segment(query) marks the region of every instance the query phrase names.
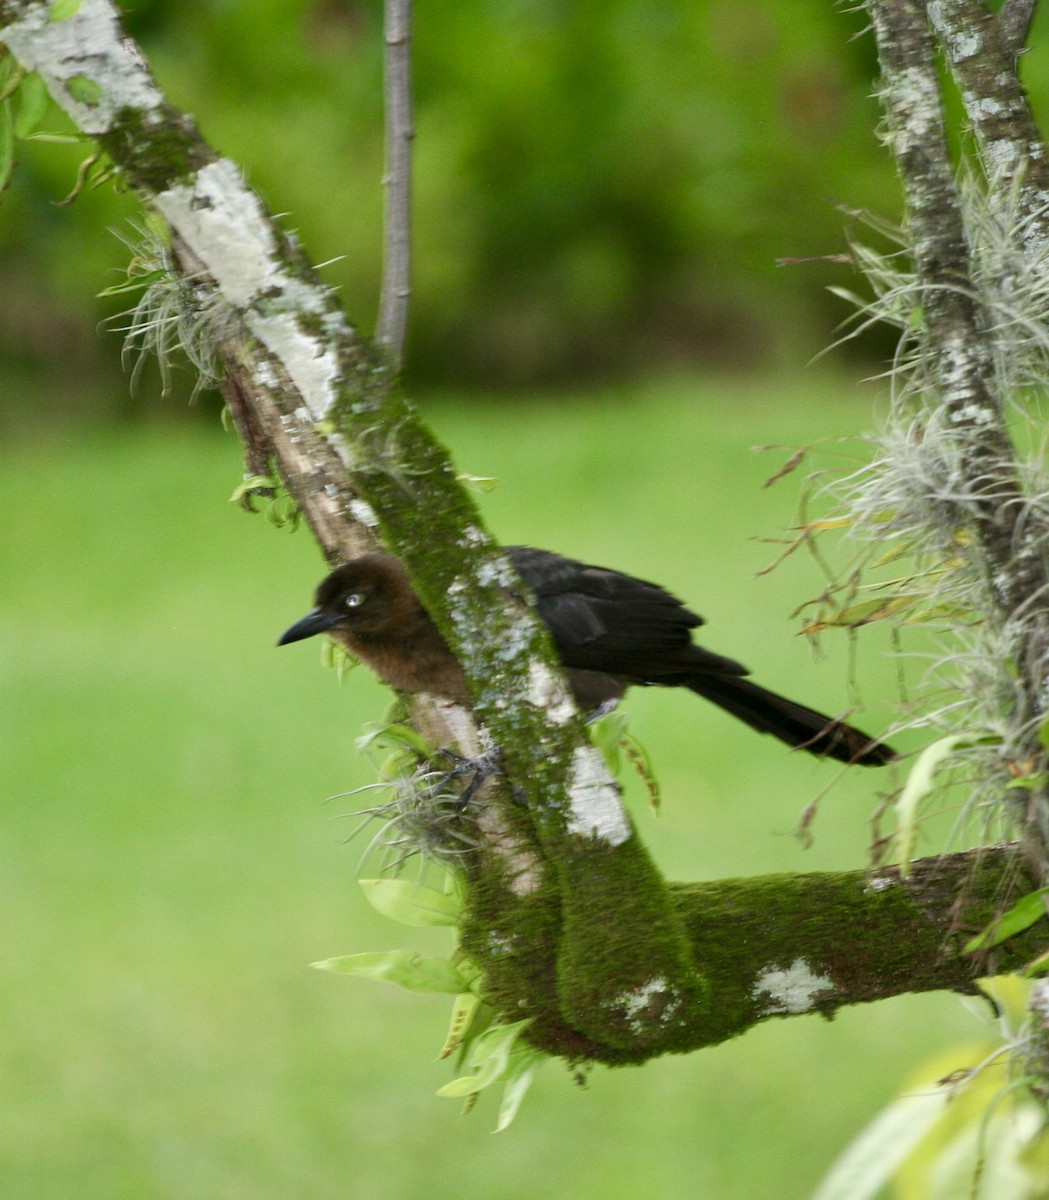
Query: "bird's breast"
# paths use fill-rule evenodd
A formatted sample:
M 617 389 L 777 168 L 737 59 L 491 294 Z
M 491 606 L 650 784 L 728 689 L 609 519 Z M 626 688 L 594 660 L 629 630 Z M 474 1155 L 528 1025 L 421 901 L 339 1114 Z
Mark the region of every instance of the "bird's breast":
M 399 691 L 412 694 L 425 692 L 466 704 L 471 701 L 461 667 L 435 629 L 424 629 L 408 637 L 394 638 L 357 636 L 345 639 L 351 652 L 369 667 L 383 682 Z

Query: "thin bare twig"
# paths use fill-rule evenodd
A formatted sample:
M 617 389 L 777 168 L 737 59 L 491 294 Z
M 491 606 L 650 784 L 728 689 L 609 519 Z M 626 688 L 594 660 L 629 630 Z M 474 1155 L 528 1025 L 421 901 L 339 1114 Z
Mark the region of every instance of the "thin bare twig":
M 386 173 L 384 181 L 386 192 L 384 261 L 377 340 L 385 347 L 396 366 L 401 366 L 406 335 L 411 282 L 411 143 L 414 136 L 411 102 L 411 0 L 385 0 L 385 27 Z

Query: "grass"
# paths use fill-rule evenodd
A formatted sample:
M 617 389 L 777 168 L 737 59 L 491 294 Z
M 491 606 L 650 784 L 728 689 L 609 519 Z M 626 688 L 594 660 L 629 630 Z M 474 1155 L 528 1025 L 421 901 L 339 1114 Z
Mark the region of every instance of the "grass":
M 493 1139 L 491 1106 L 465 1119 L 432 1092 L 450 1076 L 434 1059 L 448 1013 L 442 1002 L 308 970 L 310 960 L 406 942 L 367 908 L 355 885 L 359 849 L 344 844 L 346 801 L 323 801 L 372 778 L 352 746 L 364 722 L 382 714 L 384 691 L 358 671 L 340 689 L 310 644 L 273 651 L 274 637 L 305 608 L 322 564 L 306 533 L 283 535 L 225 503 L 240 473 L 236 444 L 216 429 L 188 426 L 52 434 L 7 455 L 0 579 L 6 601 L 0 619 L 2 790 L 6 812 L 0 892 L 5 935 L 0 1056 L 5 1083 L 0 1120 L 0 1194 L 27 1200 L 196 1200 L 460 1197 L 513 1200 L 534 1196 L 804 1198 L 842 1145 L 889 1098 L 916 1061 L 973 1030 L 954 998 L 911 997 L 844 1013 L 832 1024 L 813 1017 L 770 1023 L 737 1042 L 637 1070 L 595 1071 L 582 1091 L 559 1064 L 547 1065 L 513 1130 Z M 867 426 L 869 402 L 818 376 L 790 389 L 768 382 L 670 384 L 644 393 L 533 400 L 433 398 L 426 412 L 465 470 L 502 479 L 481 506 L 504 541 L 528 541 L 659 579 L 709 618 L 708 645 L 748 662 L 762 681 L 834 711 L 856 697 L 844 647 L 815 662 L 788 615 L 820 582 L 799 555 L 770 576 L 754 577 L 776 551 L 760 542 L 792 521 L 792 481 L 761 489 L 784 456 L 753 454 L 753 443 L 803 441 Z M 823 801 L 811 851 L 790 836 L 803 806 L 835 776 L 834 768 L 784 751 L 682 693 L 632 693 L 628 704 L 664 787 L 664 813 L 651 817 L 633 787 L 641 831 L 671 878 L 862 865 L 878 775 L 854 770 Z M 895 674 L 875 635 L 855 671 L 873 729 L 886 719 Z M 438 950 L 442 939 L 412 934 L 407 943 Z

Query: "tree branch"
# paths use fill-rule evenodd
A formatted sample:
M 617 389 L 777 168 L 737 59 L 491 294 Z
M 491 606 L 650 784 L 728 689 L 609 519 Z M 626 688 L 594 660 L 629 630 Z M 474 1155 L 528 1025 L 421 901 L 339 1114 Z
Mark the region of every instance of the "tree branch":
M 1016 60 L 1024 50 L 1037 5 L 1037 0 L 1005 0 L 998 14 L 998 25 L 1004 43 Z
M 465 946 L 484 967 L 487 994 L 499 1011 L 515 1011 L 533 1018 L 528 1037 L 543 1049 L 571 1060 L 593 1060 L 615 1065 L 641 1061 L 656 1054 L 691 1051 L 735 1037 L 768 1018 L 818 1013 L 830 1018 L 839 1008 L 913 992 L 949 990 L 972 994 L 978 978 L 1018 969 L 1045 949 L 1044 922 L 986 953 L 964 954 L 965 941 L 992 922 L 1012 895 L 1023 895 L 1031 887 L 1017 846 L 1001 846 L 913 861 L 905 878 L 897 867 L 813 875 L 778 875 L 670 886 L 689 937 L 692 953 L 710 982 L 710 990 L 659 1041 L 612 1044 L 590 1038 L 567 1021 L 556 999 L 560 977 L 551 931 L 557 928 L 555 897 L 533 897 L 533 936 L 512 946 L 498 939 L 505 913 L 497 905 L 482 914 Z
M 989 322 L 975 298 L 968 245 L 950 159 L 932 38 L 919 0 L 871 0 L 870 6 L 884 79 L 883 97 L 890 127 L 889 141 L 900 168 L 925 320 L 924 333 L 936 363 L 932 376 L 939 384 L 940 398 L 958 456 L 955 497 L 959 519 L 975 526 L 988 561 L 987 579 L 998 608 L 1007 612 L 1036 595 L 1046 584 L 1042 562 L 1036 554 L 1014 555 L 1015 521 L 1025 499 L 1014 468 L 1015 454 L 1007 433 L 995 384 L 994 367 L 984 334 Z
M 386 349 L 392 361 L 399 367 L 403 357 L 411 289 L 411 148 L 414 135 L 411 100 L 411 0 L 385 0 L 385 34 L 386 158 L 385 251 L 377 339 Z
M 962 96 L 966 114 L 975 133 L 989 183 L 1001 214 L 1016 212 L 1009 231 L 1018 236 L 1021 248 L 1040 263 L 1049 247 L 1049 157 L 1016 71 L 1016 61 L 1009 35 L 1000 26 L 1006 10 L 996 19 L 979 0 L 943 0 L 929 9 L 933 25 L 945 49 Z
M 883 97 L 889 128 L 887 139 L 897 161 L 905 195 L 909 232 L 914 251 L 922 324 L 916 336 L 927 363 L 926 378 L 933 395 L 923 410 L 921 429 L 923 463 L 930 479 L 926 501 L 938 514 L 947 554 L 964 556 L 986 593 L 981 609 L 1014 651 L 1021 678 L 1016 689 L 1016 711 L 1007 716 L 1012 741 L 1005 747 L 1016 773 L 1035 775 L 1046 763 L 1038 733 L 1045 715 L 1045 685 L 1049 672 L 1049 626 L 1043 604 L 1047 589 L 1045 532 L 1019 478 L 1016 453 L 1007 432 L 990 335 L 995 323 L 975 292 L 969 246 L 950 155 L 933 42 L 924 4 L 918 0 L 868 0 L 883 76 Z M 1049 804 L 1043 789 L 1028 792 L 1027 833 L 1032 865 L 1049 858 Z M 1018 171 L 1017 146 L 1008 136 L 995 140 L 1010 171 Z M 971 546 L 963 546 L 957 531 L 971 531 Z M 961 8 L 968 0 L 946 0 Z M 990 121 L 983 136 L 992 137 Z

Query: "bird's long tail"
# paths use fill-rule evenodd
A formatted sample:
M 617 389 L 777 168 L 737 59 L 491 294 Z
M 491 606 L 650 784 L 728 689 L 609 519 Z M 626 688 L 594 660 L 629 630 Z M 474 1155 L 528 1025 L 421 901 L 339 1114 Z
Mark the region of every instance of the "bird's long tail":
M 695 693 L 709 700 L 758 731 L 768 733 L 791 746 L 819 756 L 828 757 L 847 763 L 874 766 L 883 765 L 896 757 L 895 750 L 855 727 L 790 700 L 739 676 L 698 675 L 689 679 L 686 684 Z

